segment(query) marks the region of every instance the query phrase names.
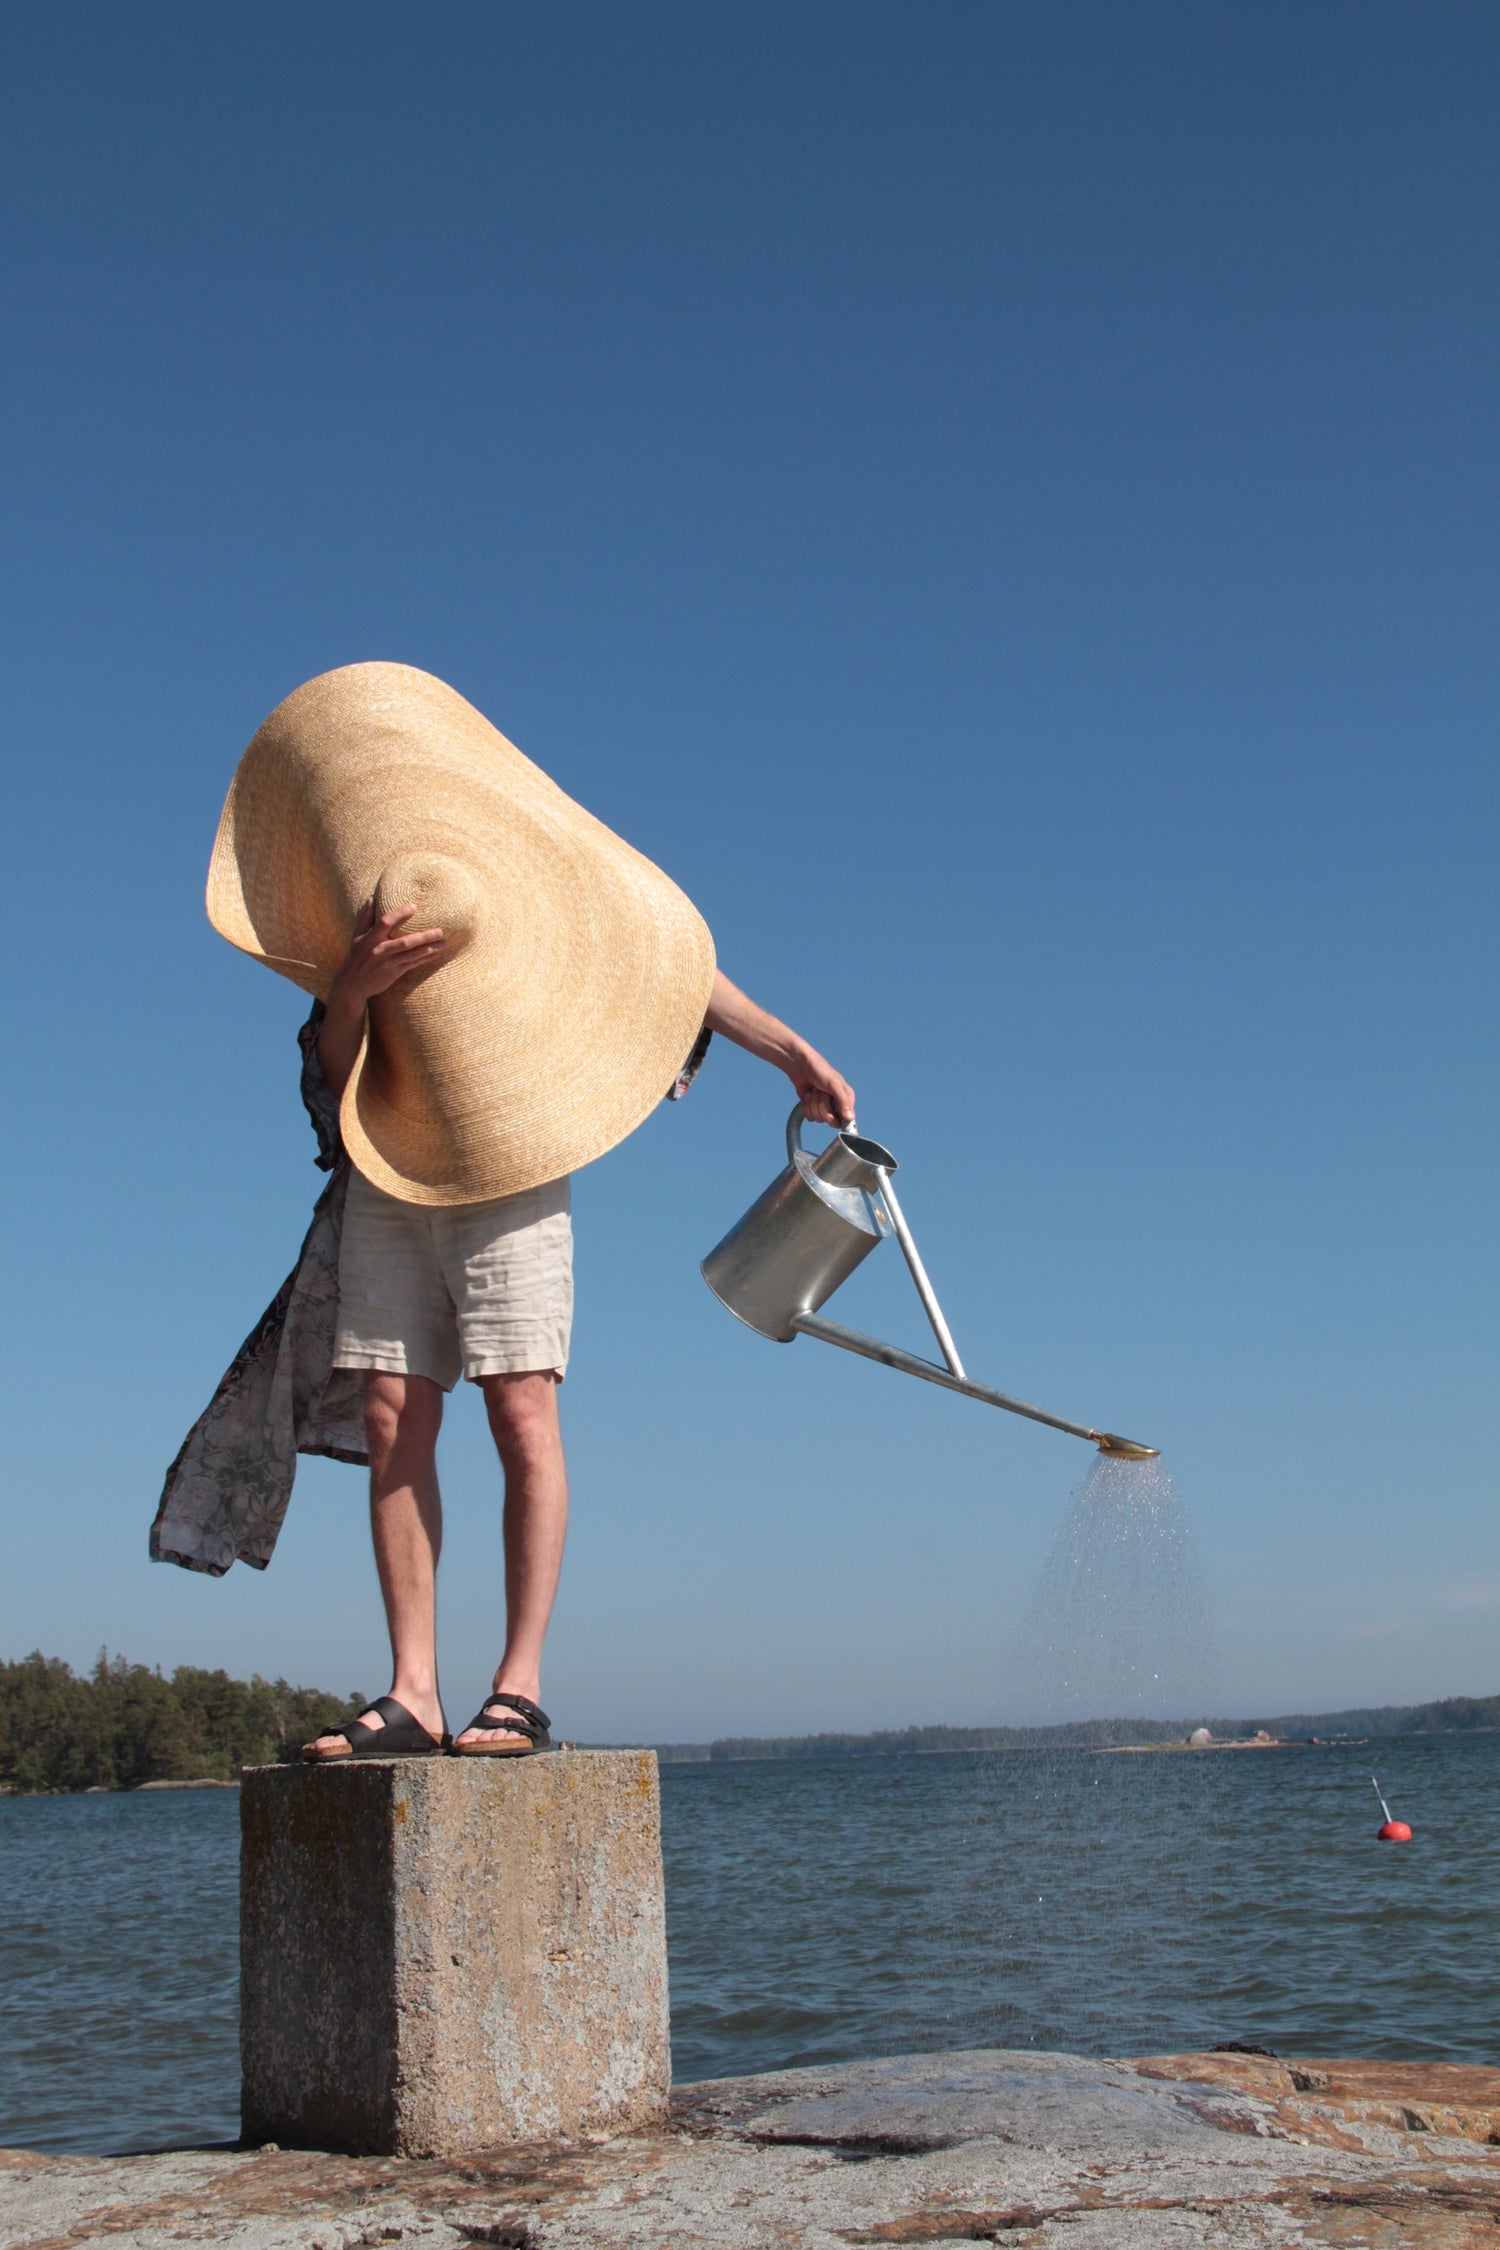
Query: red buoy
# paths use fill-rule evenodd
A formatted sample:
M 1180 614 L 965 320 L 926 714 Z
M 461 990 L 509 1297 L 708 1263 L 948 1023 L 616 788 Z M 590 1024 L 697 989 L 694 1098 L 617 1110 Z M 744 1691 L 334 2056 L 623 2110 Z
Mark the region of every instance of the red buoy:
M 1378 1778 L 1372 1773 L 1370 1777 L 1383 1813 L 1385 1817 L 1383 1825 L 1377 1830 L 1377 1839 L 1388 1841 L 1408 1841 L 1412 1839 L 1412 1829 L 1408 1824 L 1393 1817 L 1389 1806 L 1380 1790 Z

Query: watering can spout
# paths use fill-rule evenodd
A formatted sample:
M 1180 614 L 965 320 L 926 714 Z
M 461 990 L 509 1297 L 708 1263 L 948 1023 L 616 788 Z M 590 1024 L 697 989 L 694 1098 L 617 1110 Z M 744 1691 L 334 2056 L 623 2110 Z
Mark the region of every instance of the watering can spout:
M 892 1184 L 897 1160 L 882 1145 L 856 1132 L 853 1119 L 815 1156 L 802 1147 L 803 1108 L 798 1104 L 787 1124 L 788 1165 L 701 1264 L 705 1280 L 726 1307 L 758 1333 L 785 1343 L 803 1334 L 1089 1441 L 1110 1457 L 1137 1461 L 1156 1457 L 1158 1449 L 1051 1414 L 968 1378 Z M 942 1366 L 822 1317 L 820 1307 L 883 1240 L 895 1234 L 943 1356 Z
M 1159 1457 L 1160 1449 L 1143 1445 L 1112 1433 L 1097 1434 L 1095 1441 L 1100 1452 L 1108 1456 L 1132 1460 L 1139 1460 Z

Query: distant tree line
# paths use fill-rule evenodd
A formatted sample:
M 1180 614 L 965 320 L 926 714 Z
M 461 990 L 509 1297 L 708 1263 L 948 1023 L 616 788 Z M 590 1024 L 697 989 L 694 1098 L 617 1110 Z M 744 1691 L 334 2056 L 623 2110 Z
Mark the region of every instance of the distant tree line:
M 1385 1737 L 1492 1731 L 1500 1727 L 1500 1696 L 1481 1697 L 1450 1697 L 1412 1706 L 1367 1707 L 1329 1714 L 1295 1715 L 1250 1723 L 1282 1736 L 1313 1735 L 1324 1738 L 1340 1734 Z
M 1155 1721 L 1136 1718 L 1062 1723 L 1048 1726 L 969 1728 L 937 1725 L 864 1733 L 831 1733 L 785 1738 L 721 1738 L 707 1744 L 662 1745 L 658 1751 L 664 1762 L 736 1762 L 751 1759 L 798 1759 L 959 1752 L 980 1753 L 1032 1748 L 1111 1748 L 1127 1744 L 1181 1741 L 1198 1720 Z M 1248 1739 L 1263 1729 L 1281 1740 L 1296 1740 L 1446 1734 L 1500 1729 L 1500 1696 L 1449 1698 L 1414 1706 L 1369 1707 L 1333 1713 L 1285 1715 L 1279 1718 L 1211 1719 L 1206 1722 L 1218 1741 Z
M 103 1650 L 88 1676 L 78 1676 L 62 1660 L 35 1653 L 18 1661 L 0 1663 L 0 1790 L 29 1793 L 128 1788 L 150 1781 L 235 1780 L 243 1765 L 274 1762 L 287 1742 L 298 1743 L 362 1707 L 363 1700 L 264 1680 L 236 1681 L 222 1671 L 179 1666 L 170 1676 Z
M 969 1728 L 944 1725 L 917 1726 L 862 1734 L 833 1732 L 794 1738 L 720 1738 L 707 1747 L 709 1761 L 735 1761 L 747 1758 L 804 1758 L 838 1756 L 869 1756 L 954 1752 L 989 1752 L 1017 1748 L 1050 1747 L 1109 1747 L 1127 1743 L 1163 1742 L 1181 1739 L 1186 1730 L 1182 1723 L 1137 1720 L 1080 1722 L 1049 1726 Z
M 363 1707 L 364 1699 L 263 1680 L 238 1681 L 219 1671 L 180 1666 L 170 1676 L 102 1650 L 89 1675 L 76 1675 L 64 1661 L 39 1654 L 0 1664 L 0 1791 L 27 1793 L 130 1788 L 149 1781 L 234 1780 L 244 1765 L 265 1763 Z M 788 1738 L 723 1738 L 707 1744 L 658 1745 L 660 1758 L 671 1763 L 988 1752 L 1032 1748 L 1093 1748 L 1181 1740 L 1194 1722 L 1123 1719 L 1028 1727 L 965 1728 L 939 1725 L 864 1733 L 830 1733 Z M 1500 1729 L 1500 1695 L 1272 1718 L 1207 1721 L 1219 1741 L 1248 1738 L 1262 1728 L 1281 1739 L 1412 1736 Z

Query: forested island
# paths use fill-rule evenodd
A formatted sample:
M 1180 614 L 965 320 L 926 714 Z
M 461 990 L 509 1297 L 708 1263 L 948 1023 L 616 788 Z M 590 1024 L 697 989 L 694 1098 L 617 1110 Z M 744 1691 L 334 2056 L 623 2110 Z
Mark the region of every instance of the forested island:
M 0 1793 L 24 1794 L 134 1788 L 150 1783 L 237 1780 L 241 1766 L 270 1762 L 363 1706 L 364 1696 L 289 1686 L 284 1680 L 235 1681 L 224 1672 L 179 1666 L 170 1676 L 103 1650 L 89 1674 L 77 1675 L 64 1661 L 39 1654 L 0 1664 Z M 786 1738 L 722 1738 L 710 1743 L 654 1745 L 664 1763 L 1001 1752 L 1029 1748 L 1103 1749 L 1181 1740 L 1194 1719 L 1165 1722 L 1126 1718 L 1034 1727 L 969 1728 L 939 1725 L 866 1733 L 828 1733 Z M 1362 1739 L 1500 1729 L 1500 1695 L 1277 1717 L 1207 1721 L 1217 1742 L 1246 1741 L 1262 1730 L 1282 1741 Z
M 365 1698 L 289 1686 L 284 1680 L 233 1681 L 225 1672 L 180 1666 L 169 1676 L 104 1650 L 88 1675 L 76 1675 L 65 1661 L 36 1654 L 0 1665 L 0 1789 L 8 1793 L 44 1793 L 137 1787 L 148 1782 L 235 1781 L 242 1766 L 276 1761 L 283 1744 L 311 1738 L 330 1722 L 359 1710 Z

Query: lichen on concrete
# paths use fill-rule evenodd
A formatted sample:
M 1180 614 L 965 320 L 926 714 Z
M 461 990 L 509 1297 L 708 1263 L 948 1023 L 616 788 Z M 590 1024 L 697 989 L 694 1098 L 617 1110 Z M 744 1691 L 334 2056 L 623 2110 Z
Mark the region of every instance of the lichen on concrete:
M 651 1752 L 563 1752 L 543 1757 L 356 1761 L 332 1767 L 250 1769 L 242 1793 L 241 2023 L 245 2130 L 252 2140 L 434 2157 L 486 2145 L 627 2129 L 663 2115 L 669 2083 L 666 1956 L 656 1766 Z

